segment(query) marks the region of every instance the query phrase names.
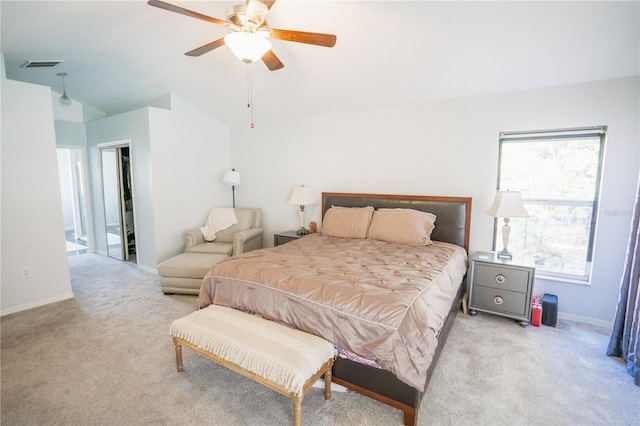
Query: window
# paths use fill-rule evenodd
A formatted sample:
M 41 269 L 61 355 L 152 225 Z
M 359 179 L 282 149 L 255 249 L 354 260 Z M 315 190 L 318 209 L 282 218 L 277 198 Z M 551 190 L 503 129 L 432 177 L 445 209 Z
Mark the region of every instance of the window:
M 553 131 L 500 133 L 498 189 L 521 191 L 523 202 L 530 216 L 526 218 L 511 218 L 511 235 L 508 249 L 515 254 L 532 257 L 536 264 L 537 275 L 589 282 L 592 259 L 606 126 L 588 128 Z M 501 226 L 497 220 L 494 235 L 494 249 L 497 241 L 501 241 Z

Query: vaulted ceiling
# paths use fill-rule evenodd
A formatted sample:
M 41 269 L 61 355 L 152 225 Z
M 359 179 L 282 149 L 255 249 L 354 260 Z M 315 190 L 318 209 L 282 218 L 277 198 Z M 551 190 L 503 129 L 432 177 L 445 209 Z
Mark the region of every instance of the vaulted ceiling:
M 265 120 L 294 120 L 299 116 L 427 101 L 438 99 L 500 93 L 638 75 L 640 67 L 640 10 L 638 1 L 537 2 L 379 1 L 302 1 L 278 0 L 268 14 L 269 27 L 336 34 L 337 42 L 333 49 L 273 39 L 273 50 L 284 64 L 284 69 L 270 72 L 261 62 L 252 65 L 254 113 L 256 125 Z M 73 99 L 112 114 L 170 92 L 177 95 L 230 126 L 249 124 L 247 104 L 247 67 L 224 46 L 194 59 L 183 53 L 228 34 L 227 28 L 149 6 L 145 1 L 4 1 L 0 2 L 1 40 L 7 78 L 46 85 L 61 93 L 61 79 L 55 74 L 66 71 L 67 94 Z M 177 5 L 224 20 L 227 8 L 240 2 L 218 1 L 172 1 Z M 65 61 L 53 68 L 20 68 L 27 60 L 61 59 Z

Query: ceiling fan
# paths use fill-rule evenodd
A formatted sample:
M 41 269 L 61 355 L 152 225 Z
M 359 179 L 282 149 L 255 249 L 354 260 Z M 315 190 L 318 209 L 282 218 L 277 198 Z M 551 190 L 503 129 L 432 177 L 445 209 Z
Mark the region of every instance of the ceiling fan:
M 251 63 L 261 59 L 270 71 L 274 71 L 283 68 L 283 64 L 271 49 L 269 38 L 328 47 L 333 47 L 336 42 L 336 35 L 269 28 L 266 17 L 275 0 L 246 0 L 246 4 L 234 5 L 227 10 L 227 20 L 218 19 L 159 0 L 148 0 L 149 5 L 202 20 L 231 29 L 233 32 L 224 37 L 204 45 L 185 53 L 186 55 L 197 57 L 224 45 L 228 46 L 238 58 L 247 63 Z

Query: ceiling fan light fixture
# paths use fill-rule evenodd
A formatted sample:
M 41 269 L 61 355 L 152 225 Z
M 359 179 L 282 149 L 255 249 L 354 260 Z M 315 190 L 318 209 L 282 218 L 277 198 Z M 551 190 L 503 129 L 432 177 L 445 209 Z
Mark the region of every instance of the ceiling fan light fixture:
M 224 36 L 224 42 L 231 50 L 237 58 L 246 63 L 252 63 L 261 59 L 263 55 L 271 49 L 271 44 L 269 40 L 264 37 L 257 34 L 246 32 L 234 32 Z
M 263 27 L 262 28 L 258 28 L 255 33 L 255 34 L 259 36 L 267 39 L 270 38 L 271 34 L 271 30 L 267 28 Z
M 260 27 L 264 22 L 267 15 L 269 11 L 268 7 L 262 2 L 258 0 L 250 0 L 248 3 L 246 8 L 245 23 L 252 25 L 256 28 Z
M 246 4 L 232 5 L 227 11 L 227 21 L 239 28 L 245 28 L 250 30 L 254 30 L 266 25 L 266 17 L 269 11 L 268 7 L 265 4 L 258 0 L 251 0 Z

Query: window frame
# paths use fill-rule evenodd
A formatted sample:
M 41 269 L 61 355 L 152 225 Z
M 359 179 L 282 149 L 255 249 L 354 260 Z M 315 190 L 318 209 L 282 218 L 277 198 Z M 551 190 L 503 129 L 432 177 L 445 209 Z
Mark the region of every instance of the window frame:
M 536 141 L 545 141 L 563 139 L 575 139 L 595 137 L 599 138 L 599 148 L 597 169 L 595 179 L 593 200 L 534 198 L 523 196 L 522 200 L 524 204 L 551 206 L 588 207 L 592 208 L 584 269 L 584 275 L 571 274 L 546 270 L 536 270 L 536 276 L 550 280 L 572 282 L 583 284 L 590 284 L 592 273 L 593 257 L 595 250 L 595 240 L 597 229 L 597 224 L 600 208 L 600 200 L 602 184 L 602 171 L 604 164 L 604 155 L 606 144 L 607 126 L 591 126 L 591 127 L 534 131 L 499 132 L 499 150 L 497 184 L 497 190 L 501 190 L 503 155 L 503 149 L 504 143 L 530 143 Z M 496 250 L 499 239 L 500 241 L 499 230 L 500 226 L 498 218 L 495 217 L 493 235 L 493 250 Z

